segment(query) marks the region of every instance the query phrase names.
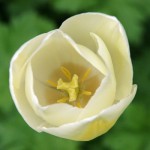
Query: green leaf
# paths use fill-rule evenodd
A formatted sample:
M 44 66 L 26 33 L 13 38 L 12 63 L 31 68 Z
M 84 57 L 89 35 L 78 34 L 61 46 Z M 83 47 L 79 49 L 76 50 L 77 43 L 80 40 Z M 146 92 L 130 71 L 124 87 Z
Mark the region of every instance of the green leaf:
M 0 107 L 1 111 L 8 111 L 10 110 L 12 105 L 11 98 L 9 93 L 8 80 L 8 73 L 9 59 L 10 57 L 7 52 L 8 46 L 9 31 L 8 27 L 4 24 L 0 23 L 0 42 L 1 40 L 0 49 L 0 90 L 1 94 L 0 99 Z
M 34 140 L 35 144 L 33 144 L 32 149 L 33 150 L 49 149 L 54 149 L 58 150 L 56 149 L 67 150 L 77 150 L 79 145 L 79 142 L 67 140 L 62 138 L 57 137 L 44 133 L 42 133 L 38 134 L 40 133 L 36 134 L 36 136 Z
M 36 2 L 33 0 L 26 0 L 28 1 L 20 0 L 10 0 L 10 1 L 7 5 L 7 7 L 8 11 L 11 16 L 18 16 L 18 14 L 26 13 L 27 12 L 31 11 L 35 11 L 37 7 L 39 7 L 47 2 L 47 0 L 36 0 Z
M 57 11 L 67 13 L 65 12 L 72 13 L 77 13 L 79 11 L 83 11 L 89 8 L 90 7 L 92 7 L 96 5 L 97 4 L 97 0 L 96 1 L 94 0 L 77 0 L 73 1 L 67 0 L 52 0 L 50 4 L 54 5 L 53 6 Z
M 13 110 L 11 113 L 11 117 L 0 123 L 0 149 L 17 150 L 40 150 L 52 149 L 71 150 L 77 150 L 79 145 L 79 142 L 72 141 L 56 137 L 49 134 L 43 133 L 38 133 L 33 130 L 28 126 L 27 125 L 19 115 L 16 110 Z
M 51 20 L 49 20 L 42 18 L 36 14 L 32 12 L 28 12 L 28 13 L 23 14 L 16 18 L 13 18 L 12 20 L 12 24 L 10 28 L 10 47 L 14 48 L 14 50 L 15 50 L 25 42 L 31 38 L 36 36 L 42 33 L 48 32 L 55 28 L 55 23 Z
M 120 126 L 120 128 L 122 128 L 134 131 L 143 131 L 146 127 L 148 123 L 149 122 L 147 118 L 148 116 L 147 117 L 147 112 L 145 108 L 145 105 L 141 103 L 137 103 L 133 102 L 127 109 L 125 113 L 123 114 Z M 136 101 L 136 97 L 134 100 Z
M 150 104 L 149 98 L 150 96 L 149 88 L 150 78 L 150 68 L 148 64 L 149 64 L 150 53 L 149 48 L 145 49 L 144 47 L 140 56 L 141 57 L 138 57 L 133 60 L 134 72 L 134 84 L 135 82 L 138 86 L 137 99 L 137 101 L 141 101 L 141 103 L 143 103 L 147 109 L 148 112 L 149 110 L 148 108 Z
M 117 132 L 110 134 L 105 138 L 104 143 L 104 144 L 107 149 L 114 150 L 128 150 L 126 149 L 133 150 L 138 150 L 143 149 L 144 140 L 144 136 L 146 136 L 141 134 L 143 133 L 136 133 L 127 131 L 123 131 L 121 132 Z

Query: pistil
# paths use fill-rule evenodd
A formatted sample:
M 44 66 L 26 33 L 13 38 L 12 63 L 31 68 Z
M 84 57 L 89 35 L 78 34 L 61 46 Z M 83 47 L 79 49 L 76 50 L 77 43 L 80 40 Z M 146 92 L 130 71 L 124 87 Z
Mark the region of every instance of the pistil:
M 72 102 L 77 100 L 78 95 L 79 91 L 78 76 L 75 74 L 74 74 L 71 81 L 69 82 L 64 82 L 61 78 L 58 80 L 57 89 L 59 90 L 66 91 L 68 93 L 69 97 L 69 102 Z

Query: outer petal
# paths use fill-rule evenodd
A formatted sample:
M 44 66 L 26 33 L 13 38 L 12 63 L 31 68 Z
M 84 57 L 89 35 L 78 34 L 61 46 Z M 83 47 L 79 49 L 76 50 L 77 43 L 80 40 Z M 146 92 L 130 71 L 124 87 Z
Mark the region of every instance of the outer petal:
M 12 77 L 13 82 L 13 86 L 16 86 L 14 87 L 19 88 L 21 80 L 22 80 L 22 75 L 23 77 L 25 73 L 25 69 L 27 64 L 32 57 L 35 52 L 43 41 L 44 39 L 47 35 L 48 34 L 42 34 L 32 39 L 21 46 L 17 52 L 16 52 L 11 61 L 10 68 L 10 78 Z
M 96 52 L 96 49 L 93 42 L 92 41 L 90 36 L 90 32 L 96 33 L 99 37 L 100 36 L 106 45 L 111 55 L 115 72 L 116 79 L 117 85 L 117 90 L 116 97 L 118 100 L 129 95 L 130 92 L 132 87 L 132 75 L 133 77 L 132 66 L 130 56 L 128 43 L 125 32 L 122 26 L 118 20 L 114 17 L 99 13 L 85 13 L 83 14 L 77 15 L 70 18 L 64 22 L 60 28 L 61 30 L 65 32 L 69 35 L 78 43 L 84 45 L 88 47 L 92 50 Z
M 128 105 L 130 104 L 134 97 L 137 89 L 136 85 L 134 85 L 131 93 L 129 96 L 123 99 L 119 102 L 104 110 L 100 113 L 97 115 L 74 123 L 66 124 L 59 127 L 50 128 L 47 126 L 41 127 L 41 131 L 42 131 L 58 136 L 69 139 L 83 141 L 87 141 L 92 139 L 98 136 L 103 134 L 109 130 L 115 123 L 119 117 Z
M 38 36 L 24 44 L 24 45 L 20 47 L 20 49 L 16 52 L 11 61 L 9 73 L 10 73 L 10 80 L 9 82 L 11 94 L 15 104 L 19 112 L 23 117 L 26 122 L 33 128 L 37 127 L 35 128 L 38 130 L 37 128 L 42 125 L 43 125 L 44 121 L 35 114 L 27 100 L 25 93 L 25 80 L 24 82 L 25 74 L 26 64 L 28 60 L 32 54 L 39 46 L 46 35 L 47 34 L 43 34 L 39 36 Z
M 79 120 L 90 116 L 95 115 L 101 111 L 101 110 L 106 108 L 110 106 L 114 103 L 116 91 L 116 83 L 115 79 L 114 72 L 110 55 L 104 43 L 103 42 L 96 34 L 92 33 L 91 34 L 94 40 L 97 45 L 98 52 L 100 56 L 99 59 L 102 59 L 104 62 L 107 68 L 107 74 L 106 76 L 101 83 L 100 87 L 96 90 L 95 94 L 93 95 L 88 103 L 83 110 L 78 119 Z M 81 51 L 88 53 L 88 50 L 86 49 L 81 49 Z

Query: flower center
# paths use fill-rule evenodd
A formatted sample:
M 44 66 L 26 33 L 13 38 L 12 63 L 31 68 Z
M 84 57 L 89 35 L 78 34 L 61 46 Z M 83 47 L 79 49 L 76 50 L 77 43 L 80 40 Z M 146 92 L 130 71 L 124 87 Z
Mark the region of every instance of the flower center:
M 65 82 L 60 78 L 58 81 L 57 85 L 57 89 L 66 91 L 68 93 L 69 97 L 69 102 L 77 101 L 76 100 L 78 96 L 79 90 L 78 76 L 75 74 L 74 74 L 71 81 L 69 82 Z
M 58 79 L 57 83 L 54 82 L 50 80 L 48 80 L 48 82 L 50 85 L 52 87 L 64 93 L 62 94 L 64 95 L 66 96 L 64 96 L 60 99 L 57 100 L 57 103 L 67 103 L 75 106 L 81 108 L 83 107 L 81 103 L 81 98 L 83 95 L 88 96 L 89 96 L 93 93 L 89 91 L 83 89 L 83 83 L 88 77 L 91 71 L 91 69 L 87 69 L 79 81 L 79 78 L 77 74 L 73 74 L 73 76 L 71 73 L 67 68 L 63 67 L 61 67 L 61 71 L 65 77 L 66 77 L 68 81 L 69 80 L 68 82 L 65 81 L 61 78 Z

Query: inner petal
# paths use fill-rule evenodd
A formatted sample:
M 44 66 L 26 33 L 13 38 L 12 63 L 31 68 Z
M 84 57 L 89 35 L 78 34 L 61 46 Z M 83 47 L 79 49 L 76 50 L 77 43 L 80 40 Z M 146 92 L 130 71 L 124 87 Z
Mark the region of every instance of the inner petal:
M 92 33 L 91 34 L 92 36 L 94 41 L 97 43 L 98 54 L 103 60 L 108 70 L 108 72 L 104 79 L 103 80 L 100 87 L 98 87 L 94 95 L 86 106 L 85 108 L 80 115 L 78 119 L 79 120 L 83 119 L 84 118 L 89 117 L 98 113 L 102 110 L 108 107 L 114 103 L 116 90 L 116 81 L 115 79 L 113 67 L 111 57 L 107 48 L 102 40 L 96 34 Z
M 32 60 L 32 68 L 33 70 L 35 83 L 34 86 L 35 93 L 39 99 L 38 99 L 40 106 L 44 106 L 56 103 L 58 99 L 58 98 L 62 98 L 63 92 L 57 90 L 53 87 L 49 86 L 49 85 L 46 80 L 51 80 L 55 83 L 57 83 L 58 79 L 60 78 L 65 81 L 66 77 L 64 76 L 60 70 L 61 67 L 64 66 L 69 70 L 70 70 L 72 74 L 76 74 L 80 77 L 78 78 L 81 79 L 83 75 L 88 68 L 92 68 L 92 71 L 87 80 L 85 84 L 82 88 L 86 90 L 90 90 L 94 95 L 94 92 L 99 85 L 104 76 L 99 70 L 84 58 L 82 56 L 78 51 L 79 49 L 71 39 L 65 35 L 58 31 L 56 31 L 53 35 L 46 40 L 45 41 L 44 46 L 37 52 Z M 87 102 L 83 102 L 82 106 L 85 106 Z M 88 87 L 88 89 L 85 88 Z M 88 96 L 83 96 L 86 97 Z M 84 98 L 87 99 L 89 98 Z
M 72 107 L 71 105 L 61 104 L 56 104 L 43 107 L 40 106 L 38 102 L 39 97 L 36 96 L 34 90 L 33 86 L 34 86 L 33 74 L 31 65 L 29 64 L 27 67 L 25 81 L 26 79 L 25 90 L 27 97 L 28 101 L 30 104 L 32 108 L 37 115 L 38 116 L 47 122 L 51 126 L 58 126 L 63 124 L 66 123 L 74 122 L 79 114 L 80 114 L 81 110 L 76 107 Z
M 70 70 L 72 75 L 78 75 L 78 84 L 79 91 L 77 92 L 76 99 L 72 100 L 70 100 L 70 103 L 68 102 L 68 104 L 75 106 L 79 104 L 78 102 L 80 102 L 81 107 L 84 107 L 88 102 L 91 97 L 92 96 L 93 96 L 96 90 L 100 85 L 103 78 L 103 74 L 102 76 L 98 71 L 93 68 L 91 69 L 92 71 L 83 83 L 81 79 L 87 70 L 87 68 L 83 66 L 78 66 L 80 65 L 69 63 L 67 63 L 63 65 L 66 68 Z M 57 103 L 58 101 L 58 100 L 66 102 L 66 100 L 62 99 L 68 97 L 68 99 L 69 101 L 69 93 L 62 89 L 57 89 L 57 87 L 54 87 L 50 84 L 46 82 L 45 83 L 35 79 L 34 84 L 34 89 L 36 94 L 39 99 L 39 101 L 40 105 L 44 106 Z M 57 85 L 58 82 L 60 78 L 65 82 L 68 82 L 68 80 L 61 71 L 60 67 L 59 67 L 50 75 L 48 79 L 49 79 L 55 83 Z M 59 78 L 57 78 L 57 75 L 59 75 Z M 76 101 L 77 103 L 73 102 Z

